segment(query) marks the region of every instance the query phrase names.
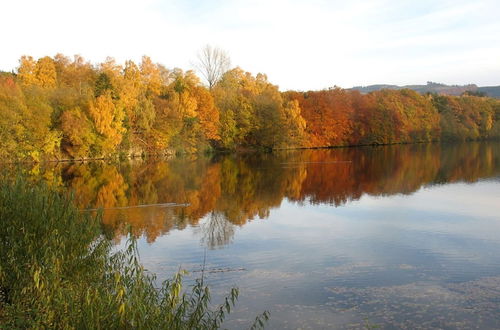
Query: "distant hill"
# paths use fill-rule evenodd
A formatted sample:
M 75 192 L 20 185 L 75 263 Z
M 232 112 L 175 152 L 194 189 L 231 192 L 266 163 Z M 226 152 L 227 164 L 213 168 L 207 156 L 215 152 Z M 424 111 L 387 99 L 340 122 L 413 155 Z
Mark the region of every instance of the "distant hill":
M 500 86 L 486 86 L 482 87 L 479 87 L 478 90 L 479 92 L 483 92 L 484 93 L 488 96 L 496 98 L 500 98 Z
M 423 94 L 428 93 L 433 93 L 449 95 L 461 95 L 465 92 L 483 93 L 487 96 L 498 98 L 500 98 L 500 86 L 493 86 L 479 87 L 475 84 L 461 85 L 449 85 L 432 82 L 427 82 L 427 85 L 412 85 L 400 86 L 396 85 L 380 84 L 365 86 L 357 86 L 349 89 L 352 90 L 357 90 L 364 94 L 383 89 L 391 89 L 395 90 L 406 89 L 411 89 Z

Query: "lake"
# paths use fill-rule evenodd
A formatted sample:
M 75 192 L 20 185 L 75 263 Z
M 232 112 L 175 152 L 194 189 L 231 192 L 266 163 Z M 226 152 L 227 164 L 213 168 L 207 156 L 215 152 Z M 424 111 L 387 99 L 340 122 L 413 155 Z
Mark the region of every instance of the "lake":
M 119 163 L 96 162 L 48 165 L 31 169 L 32 174 L 44 177 L 65 188 L 74 190 L 81 209 L 104 207 L 103 227 L 106 234 L 122 247 L 129 222 L 138 238 L 141 259 L 147 269 L 157 274 L 160 280 L 171 277 L 180 267 L 189 271 L 188 282 L 201 275 L 202 270 L 216 302 L 233 286 L 240 288 L 240 300 L 224 326 L 235 330 L 250 325 L 255 316 L 265 310 L 272 312 L 268 328 L 358 328 L 377 325 L 385 329 L 410 328 L 495 328 L 500 324 L 500 142 L 474 142 L 459 144 L 426 144 L 291 151 L 266 154 L 223 155 L 212 157 L 182 157 L 169 160 L 136 160 Z

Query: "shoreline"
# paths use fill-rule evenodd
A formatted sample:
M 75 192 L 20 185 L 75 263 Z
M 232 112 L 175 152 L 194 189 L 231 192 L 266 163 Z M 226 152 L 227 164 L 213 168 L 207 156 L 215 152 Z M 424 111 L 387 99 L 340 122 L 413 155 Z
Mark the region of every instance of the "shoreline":
M 0 161 L 0 163 L 5 165 L 26 164 L 66 163 L 84 163 L 98 161 L 122 161 L 140 159 L 161 159 L 163 160 L 195 155 L 198 156 L 203 155 L 212 156 L 233 154 L 238 155 L 262 153 L 268 153 L 288 151 L 307 150 L 316 150 L 337 149 L 367 147 L 374 147 L 400 145 L 408 145 L 431 144 L 439 143 L 442 144 L 451 144 L 477 142 L 491 142 L 500 141 L 498 138 L 483 138 L 485 139 L 465 140 L 450 140 L 444 141 L 438 140 L 432 141 L 410 142 L 399 142 L 375 144 L 336 145 L 328 146 L 302 147 L 278 148 L 269 149 L 255 148 L 249 148 L 229 150 L 214 150 L 210 152 L 202 153 L 173 153 L 167 154 L 155 153 L 122 157 L 118 155 L 109 157 L 99 157 L 81 158 L 73 159 L 69 158 L 55 159 L 50 159 L 38 161 L 29 160 L 17 161 Z

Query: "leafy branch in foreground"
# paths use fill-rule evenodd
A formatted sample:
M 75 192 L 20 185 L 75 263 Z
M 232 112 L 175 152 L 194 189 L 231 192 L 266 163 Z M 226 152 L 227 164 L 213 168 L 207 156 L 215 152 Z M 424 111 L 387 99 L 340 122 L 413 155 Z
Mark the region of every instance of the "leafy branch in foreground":
M 210 305 L 210 290 L 199 278 L 189 292 L 183 292 L 182 271 L 169 280 L 163 282 L 160 288 L 155 287 L 156 277 L 145 270 L 138 260 L 137 243 L 131 235 L 125 250 L 112 253 L 112 243 L 101 234 L 99 217 L 80 212 L 73 204 L 72 197 L 56 192 L 44 184 L 28 184 L 22 178 L 15 181 L 3 180 L 0 186 L 0 328 L 69 328 L 122 329 L 126 328 L 213 329 L 219 328 L 237 301 L 239 291 L 233 287 L 221 306 L 212 309 Z M 267 312 L 255 320 L 253 328 L 263 327 L 269 316 Z

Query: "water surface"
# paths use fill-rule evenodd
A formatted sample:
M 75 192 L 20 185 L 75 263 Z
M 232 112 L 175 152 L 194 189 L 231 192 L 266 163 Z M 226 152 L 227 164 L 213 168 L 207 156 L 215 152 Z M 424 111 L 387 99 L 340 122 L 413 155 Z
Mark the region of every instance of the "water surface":
M 225 326 L 237 329 L 250 324 L 254 316 L 266 309 L 272 313 L 269 328 L 359 328 L 368 323 L 387 328 L 495 328 L 500 323 L 500 144 L 483 142 L 451 145 L 430 144 L 321 150 L 309 150 L 257 155 L 234 155 L 163 160 L 135 161 L 117 164 L 103 162 L 79 163 L 40 169 L 40 175 L 59 177 L 61 186 L 75 190 L 82 208 L 105 207 L 103 226 L 108 235 L 120 243 L 129 222 L 138 236 L 142 262 L 161 279 L 169 277 L 181 267 L 190 271 L 190 278 L 199 277 L 205 260 L 205 277 L 217 301 L 232 285 L 240 288 L 240 301 Z

